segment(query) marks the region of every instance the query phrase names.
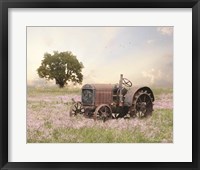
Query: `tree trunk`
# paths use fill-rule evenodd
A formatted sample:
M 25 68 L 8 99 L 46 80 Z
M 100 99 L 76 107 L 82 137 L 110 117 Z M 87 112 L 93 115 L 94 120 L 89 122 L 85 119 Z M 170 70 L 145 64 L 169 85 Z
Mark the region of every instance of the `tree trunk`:
M 56 83 L 59 87 L 59 88 L 63 88 L 65 84 L 64 80 L 63 82 L 62 82 L 57 79 L 55 79 Z
M 64 86 L 64 84 L 63 83 L 59 83 L 59 88 L 63 88 Z

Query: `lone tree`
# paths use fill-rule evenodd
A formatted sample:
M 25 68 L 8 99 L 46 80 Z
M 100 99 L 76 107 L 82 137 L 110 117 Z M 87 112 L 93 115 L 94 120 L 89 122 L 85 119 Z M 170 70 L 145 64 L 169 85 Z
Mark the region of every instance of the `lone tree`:
M 81 62 L 79 62 L 75 55 L 68 51 L 66 52 L 60 52 L 55 51 L 53 55 L 46 53 L 44 54 L 44 58 L 41 62 L 41 66 L 37 69 L 38 74 L 40 78 L 44 78 L 48 80 L 52 80 L 55 79 L 55 83 L 61 88 L 63 88 L 65 84 L 69 84 L 67 83 L 71 81 L 75 84 L 77 83 L 81 84 L 83 79 L 82 70 L 84 66 L 83 65 Z

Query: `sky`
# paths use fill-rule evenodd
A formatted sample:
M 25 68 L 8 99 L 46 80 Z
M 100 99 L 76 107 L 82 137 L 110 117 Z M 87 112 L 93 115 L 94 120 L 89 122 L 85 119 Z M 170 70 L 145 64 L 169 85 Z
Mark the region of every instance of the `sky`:
M 28 85 L 35 85 L 48 83 L 39 77 L 36 70 L 40 65 L 45 53 L 49 53 L 53 54 L 53 51 L 63 52 L 64 51 L 71 51 L 84 66 L 82 71 L 83 77 L 83 84 L 90 83 L 108 83 L 115 84 L 119 82 L 120 74 L 123 74 L 124 77 L 132 81 L 133 85 L 144 85 L 160 87 L 173 87 L 173 27 L 147 27 L 27 27 L 27 81 Z

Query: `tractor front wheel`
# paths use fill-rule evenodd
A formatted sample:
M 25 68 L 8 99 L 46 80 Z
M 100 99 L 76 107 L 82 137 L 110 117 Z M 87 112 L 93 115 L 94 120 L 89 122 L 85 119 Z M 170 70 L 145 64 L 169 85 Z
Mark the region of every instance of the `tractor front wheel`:
M 73 116 L 77 116 L 79 114 L 84 114 L 84 109 L 81 103 L 82 102 L 76 102 L 72 104 L 70 111 L 70 117 Z
M 109 105 L 105 104 L 102 104 L 98 106 L 95 110 L 94 115 L 94 119 L 97 120 L 103 120 L 104 123 L 105 121 L 112 118 L 112 111 Z

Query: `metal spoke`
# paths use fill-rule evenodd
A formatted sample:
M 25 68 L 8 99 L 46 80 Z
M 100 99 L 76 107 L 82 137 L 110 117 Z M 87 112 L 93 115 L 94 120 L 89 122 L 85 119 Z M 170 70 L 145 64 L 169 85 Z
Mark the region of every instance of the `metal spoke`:
M 141 97 L 137 98 L 140 100 L 141 103 L 143 101 L 139 98 Z
M 94 114 L 95 114 L 94 118 L 96 119 L 100 119 L 104 121 L 105 121 L 112 117 L 112 113 L 111 110 L 108 105 L 104 104 L 99 105 L 96 109 Z
M 146 99 L 146 95 L 144 95 L 144 103 Z
M 149 98 L 150 99 L 146 102 L 146 106 L 147 105 L 151 103 L 151 99 Z
M 108 109 L 107 111 L 107 107 L 105 107 L 105 113 L 107 113 Z
M 102 115 L 104 112 L 100 110 L 99 109 L 99 113 Z

